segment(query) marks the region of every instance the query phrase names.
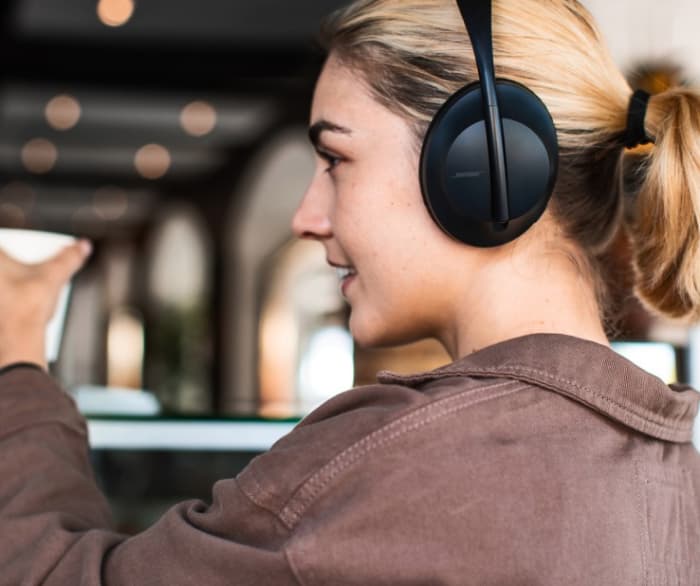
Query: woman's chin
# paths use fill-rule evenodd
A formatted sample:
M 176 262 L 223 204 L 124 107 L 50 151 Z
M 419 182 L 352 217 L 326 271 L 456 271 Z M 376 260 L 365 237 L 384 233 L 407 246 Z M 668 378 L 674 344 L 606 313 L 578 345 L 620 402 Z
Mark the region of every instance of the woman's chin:
M 382 331 L 381 322 L 377 319 L 370 320 L 364 319 L 352 310 L 349 322 L 349 328 L 354 341 L 360 348 L 371 348 L 384 345 Z
M 378 318 L 370 319 L 362 319 L 361 316 L 351 313 L 349 324 L 349 328 L 354 341 L 360 348 L 367 349 L 402 345 L 415 341 L 416 337 L 411 335 L 406 332 L 399 332 L 391 329 L 385 321 Z

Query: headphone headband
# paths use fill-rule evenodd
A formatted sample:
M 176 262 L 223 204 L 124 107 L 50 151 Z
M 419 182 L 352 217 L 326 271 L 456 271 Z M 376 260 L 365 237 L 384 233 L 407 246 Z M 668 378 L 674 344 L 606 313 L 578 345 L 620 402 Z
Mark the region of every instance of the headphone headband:
M 492 201 L 492 215 L 494 223 L 506 227 L 510 219 L 504 138 L 496 88 L 495 71 L 493 56 L 492 25 L 492 9 L 491 0 L 456 0 L 471 41 L 479 75 L 488 145 L 490 153 L 490 166 L 492 190 L 495 196 Z

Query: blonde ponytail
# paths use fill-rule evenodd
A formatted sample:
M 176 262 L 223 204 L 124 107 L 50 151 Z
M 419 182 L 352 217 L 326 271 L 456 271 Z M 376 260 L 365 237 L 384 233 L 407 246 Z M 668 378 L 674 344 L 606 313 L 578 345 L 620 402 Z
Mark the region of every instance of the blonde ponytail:
M 643 170 L 644 175 L 629 230 L 634 246 L 634 260 L 636 291 L 641 300 L 651 309 L 669 317 L 693 321 L 700 319 L 700 94 L 689 89 L 675 88 L 652 97 L 645 122 L 647 133 L 655 139 L 655 145 L 651 150 Z

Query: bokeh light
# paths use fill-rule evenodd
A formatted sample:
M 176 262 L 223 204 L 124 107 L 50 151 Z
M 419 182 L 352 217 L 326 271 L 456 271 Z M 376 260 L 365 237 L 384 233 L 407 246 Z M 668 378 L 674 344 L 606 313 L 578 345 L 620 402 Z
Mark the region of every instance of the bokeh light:
M 47 173 L 53 169 L 58 159 L 58 151 L 55 145 L 49 140 L 42 138 L 36 138 L 27 142 L 23 147 L 21 153 L 21 159 L 24 166 L 29 172 L 37 174 L 43 174 Z
M 96 190 L 93 199 L 93 208 L 95 213 L 100 219 L 108 221 L 115 221 L 123 218 L 128 210 L 129 200 L 127 193 L 121 188 L 114 186 L 106 186 Z
M 134 164 L 138 173 L 143 177 L 147 179 L 158 179 L 164 176 L 169 170 L 171 163 L 171 156 L 169 150 L 162 146 L 157 144 L 148 144 L 139 149 L 136 154 L 134 160 Z
M 134 0 L 100 0 L 97 6 L 97 14 L 101 22 L 107 26 L 114 27 L 122 26 L 128 22 L 132 16 L 135 8 Z
M 64 94 L 53 97 L 47 104 L 45 110 L 45 116 L 49 125 L 56 130 L 64 131 L 73 128 L 78 122 L 81 116 L 81 108 L 80 104 L 76 98 L 70 95 Z
M 202 137 L 212 132 L 216 125 L 217 121 L 217 113 L 214 107 L 206 101 L 193 101 L 188 104 L 182 109 L 180 117 L 181 126 L 187 134 L 196 137 Z

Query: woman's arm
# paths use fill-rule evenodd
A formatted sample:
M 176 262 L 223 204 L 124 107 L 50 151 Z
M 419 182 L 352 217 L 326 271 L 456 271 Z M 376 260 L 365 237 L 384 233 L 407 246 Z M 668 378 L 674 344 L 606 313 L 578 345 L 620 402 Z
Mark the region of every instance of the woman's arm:
M 85 423 L 71 400 L 45 372 L 32 366 L 17 366 L 0 375 L 0 569 L 0 585 L 143 585 L 207 584 L 276 585 L 297 584 L 285 557 L 284 546 L 290 533 L 274 515 L 256 506 L 240 489 L 233 478 L 215 484 L 212 505 L 197 501 L 184 502 L 167 512 L 160 521 L 142 534 L 129 538 L 114 532 L 108 505 L 95 483 L 89 462 Z
M 51 261 L 35 266 L 21 265 L 0 252 L 0 412 L 0 585 L 134 585 L 221 584 L 297 584 L 289 568 L 283 549 L 289 533 L 277 518 L 245 497 L 234 479 L 216 483 L 212 506 L 194 501 L 176 506 L 149 530 L 131 539 L 114 532 L 108 504 L 95 483 L 89 462 L 86 424 L 73 403 L 45 371 L 44 332 L 63 284 L 81 267 L 90 250 L 82 243 L 67 248 Z

